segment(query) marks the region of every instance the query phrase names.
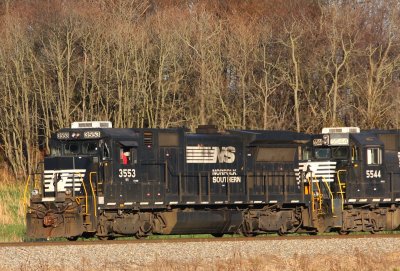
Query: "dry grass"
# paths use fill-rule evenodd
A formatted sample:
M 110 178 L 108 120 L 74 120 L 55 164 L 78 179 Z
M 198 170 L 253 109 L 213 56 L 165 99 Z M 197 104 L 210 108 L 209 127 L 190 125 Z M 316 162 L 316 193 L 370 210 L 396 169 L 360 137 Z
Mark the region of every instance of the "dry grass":
M 25 224 L 25 208 L 23 198 L 24 184 L 16 181 L 6 168 L 1 168 L 0 171 L 0 236 L 0 242 L 9 241 L 20 241 L 23 239 L 23 235 Z

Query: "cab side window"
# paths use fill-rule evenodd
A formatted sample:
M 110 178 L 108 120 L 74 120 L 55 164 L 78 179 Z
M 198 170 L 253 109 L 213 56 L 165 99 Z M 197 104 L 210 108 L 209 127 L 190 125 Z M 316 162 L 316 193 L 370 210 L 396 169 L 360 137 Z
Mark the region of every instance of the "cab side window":
M 131 149 L 121 146 L 120 149 L 119 154 L 120 152 L 120 164 L 121 164 L 125 165 L 130 164 L 131 157 L 130 150 Z
M 304 147 L 303 149 L 302 158 L 303 160 L 307 160 L 312 159 L 312 149 L 309 147 Z
M 351 156 L 352 162 L 358 161 L 359 159 L 359 148 L 355 146 L 352 146 L 351 151 Z
M 124 146 L 120 146 L 119 154 L 120 158 L 120 164 L 125 165 L 132 164 L 136 164 L 137 162 L 136 152 L 136 148 L 128 147 Z
M 106 143 L 102 144 L 102 158 L 103 160 L 110 159 L 110 152 L 108 147 Z
M 379 148 L 368 148 L 367 151 L 367 164 L 370 165 L 378 165 L 382 164 L 382 150 Z

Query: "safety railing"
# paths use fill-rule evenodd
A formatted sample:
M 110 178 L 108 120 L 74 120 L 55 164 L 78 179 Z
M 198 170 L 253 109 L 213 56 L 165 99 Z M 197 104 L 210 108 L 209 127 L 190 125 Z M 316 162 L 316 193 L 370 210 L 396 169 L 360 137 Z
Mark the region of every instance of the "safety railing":
M 75 174 L 77 174 L 80 178 L 80 180 L 79 180 L 82 184 L 84 191 L 85 196 L 83 197 L 75 197 L 80 199 L 83 198 L 84 198 L 85 202 L 85 215 L 89 214 L 88 209 L 88 195 L 85 183 L 84 182 L 82 175 L 80 172 L 75 172 L 77 173 L 72 173 L 73 175 L 73 185 L 75 185 Z M 73 186 L 73 190 L 75 190 L 74 188 Z
M 97 173 L 95 172 L 90 172 L 89 175 L 89 181 L 91 188 L 92 194 L 92 198 L 94 210 L 94 216 L 97 217 L 97 213 L 96 198 L 95 192 L 93 184 L 92 177 L 93 175 L 97 175 Z
M 345 184 L 343 184 L 340 177 L 340 173 L 342 172 L 346 172 L 346 170 L 338 170 L 337 173 L 337 179 L 339 187 L 339 191 L 338 194 L 339 194 L 341 198 L 341 202 L 342 210 L 344 209 L 344 193 L 343 189 L 345 186 Z
M 333 214 L 334 212 L 334 201 L 333 194 L 330 187 L 329 183 L 326 181 L 325 177 L 322 177 L 322 180 L 326 187 L 329 194 L 329 197 L 331 201 L 331 208 Z

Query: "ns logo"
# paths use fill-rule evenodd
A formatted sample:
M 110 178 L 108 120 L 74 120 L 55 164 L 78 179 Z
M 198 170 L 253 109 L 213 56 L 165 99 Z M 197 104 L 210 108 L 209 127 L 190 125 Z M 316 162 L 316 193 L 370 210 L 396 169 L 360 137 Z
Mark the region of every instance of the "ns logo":
M 235 160 L 235 151 L 236 153 L 235 147 L 229 146 L 227 147 L 221 147 L 221 149 L 220 150 L 217 146 L 217 159 L 219 163 L 233 163 Z
M 236 150 L 234 146 L 220 147 L 214 146 L 210 147 L 202 146 L 186 146 L 186 159 L 187 163 L 233 163 L 235 160 L 235 154 Z

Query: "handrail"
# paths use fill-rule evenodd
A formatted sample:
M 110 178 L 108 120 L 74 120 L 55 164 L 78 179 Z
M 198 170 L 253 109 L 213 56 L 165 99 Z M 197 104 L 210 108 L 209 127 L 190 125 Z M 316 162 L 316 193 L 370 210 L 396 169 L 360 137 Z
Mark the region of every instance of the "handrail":
M 94 214 L 96 218 L 97 214 L 96 199 L 95 194 L 92 181 L 92 174 L 97 174 L 97 172 L 90 172 L 89 175 L 89 180 L 92 191 L 93 200 L 94 208 Z
M 318 193 L 319 209 L 317 210 L 321 210 L 322 208 L 322 196 L 320 187 L 319 182 L 317 178 L 318 177 L 315 177 L 316 183 L 316 185 L 318 189 Z
M 88 199 L 87 190 L 85 184 L 83 180 L 82 175 L 80 172 L 77 172 L 78 175 L 79 173 L 80 178 L 81 178 L 80 180 L 83 186 L 85 194 L 85 214 L 88 214 Z M 73 173 L 75 175 L 76 173 Z
M 334 205 L 333 198 L 333 194 L 328 183 L 329 182 L 327 182 L 325 177 L 321 177 L 323 178 L 323 181 L 328 190 L 330 196 L 331 202 L 332 213 L 334 213 Z
M 348 170 L 338 170 L 337 173 L 337 178 L 339 186 L 340 193 L 342 206 L 342 211 L 344 208 L 344 195 L 343 195 L 344 193 L 342 189 L 342 183 L 340 179 L 340 172 L 345 172 Z
M 310 185 L 311 203 L 312 202 L 311 206 L 312 212 L 315 211 L 314 200 L 315 202 L 314 189 L 314 188 L 312 176 L 311 177 L 307 177 L 307 181 Z

